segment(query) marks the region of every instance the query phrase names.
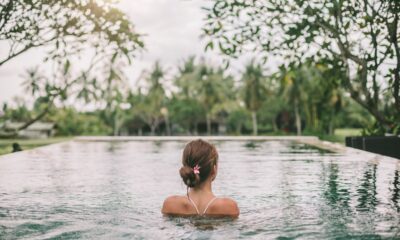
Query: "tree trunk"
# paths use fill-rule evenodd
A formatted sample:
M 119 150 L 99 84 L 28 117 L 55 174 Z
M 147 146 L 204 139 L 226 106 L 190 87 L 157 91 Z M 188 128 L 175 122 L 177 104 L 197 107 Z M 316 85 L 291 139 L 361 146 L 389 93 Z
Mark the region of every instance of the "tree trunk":
M 304 105 L 303 110 L 303 111 L 305 115 L 305 126 L 310 127 L 314 126 L 313 125 L 312 114 L 312 110 L 310 110 L 310 104 L 306 104 L 308 105 Z
M 34 118 L 30 120 L 20 127 L 14 131 L 7 133 L 1 134 L 2 137 L 16 137 L 18 136 L 18 132 L 27 128 L 44 117 L 50 111 L 51 105 L 50 105 L 46 107 L 39 115 Z
M 400 50 L 398 34 L 398 24 L 399 20 L 398 9 L 400 8 L 400 4 L 396 1 L 394 1 L 389 4 L 389 9 L 395 13 L 395 16 L 391 24 L 387 23 L 387 27 L 389 32 L 390 37 L 389 38 L 393 45 L 394 46 L 396 62 L 396 67 L 393 73 L 394 74 L 393 89 L 393 94 L 397 111 L 397 113 L 400 113 Z
M 390 126 L 394 123 L 388 119 L 387 116 L 380 111 L 379 111 L 377 105 L 373 106 L 367 103 L 360 97 L 359 96 L 357 92 L 351 91 L 351 98 L 355 101 L 370 113 L 375 119 L 378 122 L 383 126 L 384 126 L 390 129 Z
M 312 105 L 312 109 L 313 125 L 313 130 L 316 131 L 320 131 L 321 129 L 319 127 L 318 115 L 317 108 L 315 103 L 313 103 Z
M 334 122 L 335 116 L 335 111 L 333 110 L 331 110 L 330 115 L 328 129 L 328 134 L 332 136 L 333 135 L 334 135 L 335 128 L 334 124 L 335 126 Z
M 153 124 L 149 127 L 151 127 L 151 136 L 155 136 L 155 132 L 157 125 L 155 124 Z
M 296 124 L 297 134 L 299 137 L 302 133 L 300 132 L 302 131 L 301 128 L 302 128 L 301 125 L 301 119 L 299 111 L 299 106 L 298 99 L 295 99 L 294 105 L 295 109 L 295 120 Z
M 118 136 L 119 134 L 119 124 L 118 113 L 116 113 L 114 117 L 114 121 L 113 132 L 113 136 Z
M 271 122 L 273 127 L 273 131 L 276 132 L 278 132 L 278 127 L 276 123 L 276 120 L 273 118 Z
M 117 126 L 115 125 L 118 125 L 114 122 L 113 132 L 113 136 L 117 136 L 118 134 Z
M 167 114 L 165 117 L 166 132 L 166 134 L 169 136 L 171 136 L 171 130 L 169 122 L 169 117 Z
M 257 120 L 257 115 L 256 111 L 253 110 L 251 113 L 252 117 L 253 133 L 254 136 L 257 136 L 258 135 Z
M 198 133 L 198 122 L 195 122 L 194 125 L 194 135 L 196 135 L 197 137 Z
M 237 135 L 241 135 L 242 124 L 240 123 L 236 125 L 236 133 Z
M 378 106 L 376 102 L 370 101 L 371 99 L 367 91 L 361 91 L 365 95 L 361 95 L 360 91 L 356 90 L 353 85 L 351 81 L 350 72 L 350 68 L 348 62 L 349 58 L 348 57 L 348 50 L 344 49 L 344 46 L 339 42 L 337 42 L 341 52 L 343 62 L 345 63 L 346 69 L 346 77 L 343 78 L 344 82 L 344 88 L 349 92 L 352 99 L 354 100 L 371 114 L 379 124 L 390 129 L 392 123 L 383 112 L 378 110 Z M 366 83 L 368 74 L 362 74 L 360 77 L 359 82 Z M 362 71 L 366 71 L 366 66 L 357 61 L 357 64 L 361 67 Z
M 207 113 L 206 117 L 207 127 L 207 135 L 211 135 L 211 119 L 210 114 Z

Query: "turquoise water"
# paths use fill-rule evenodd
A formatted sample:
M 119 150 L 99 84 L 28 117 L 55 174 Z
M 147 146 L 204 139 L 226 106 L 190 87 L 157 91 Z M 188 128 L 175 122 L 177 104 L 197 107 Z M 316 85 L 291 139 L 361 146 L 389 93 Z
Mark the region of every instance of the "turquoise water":
M 73 141 L 34 150 L 0 157 L 0 239 L 220 239 L 389 239 L 400 238 L 400 186 L 398 161 L 388 159 L 380 160 L 362 155 L 344 155 L 332 153 L 289 141 L 214 141 L 220 153 L 219 173 L 213 189 L 217 195 L 233 197 L 242 211 L 239 219 L 170 218 L 161 216 L 160 209 L 165 196 L 176 194 L 184 195 L 186 190 L 179 177 L 180 157 L 185 141 L 78 142 Z

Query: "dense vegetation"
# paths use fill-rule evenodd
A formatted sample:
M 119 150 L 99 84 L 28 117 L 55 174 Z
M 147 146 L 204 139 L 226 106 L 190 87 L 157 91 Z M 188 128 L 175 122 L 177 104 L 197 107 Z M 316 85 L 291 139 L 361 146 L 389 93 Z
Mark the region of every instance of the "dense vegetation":
M 190 57 L 176 68 L 178 73 L 168 79 L 166 69 L 158 62 L 142 76 L 140 86 L 130 87 L 126 78 L 121 72 L 117 74 L 117 66 L 110 66 L 109 75 L 95 86 L 87 86 L 93 89 L 88 99 L 89 105 L 98 106 L 95 111 L 80 111 L 62 101 L 55 102 L 43 120 L 57 123 L 58 135 L 142 135 L 159 134 L 163 135 L 208 134 L 303 134 L 332 134 L 335 128 L 340 127 L 360 128 L 372 124 L 372 117 L 341 90 L 335 83 L 335 79 L 326 76 L 326 68 L 322 65 L 309 64 L 295 70 L 281 69 L 277 72 L 268 74 L 261 65 L 253 61 L 248 63 L 241 76 L 235 78 L 227 73 L 223 68 L 208 65 L 203 61 L 197 61 L 194 57 Z M 23 101 L 16 106 L 10 107 L 6 104 L 3 105 L 3 120 L 26 121 L 41 113 L 43 108 L 49 106 L 41 99 L 47 95 L 48 82 L 46 76 L 34 80 L 36 88 L 34 95 L 36 99 L 33 109 L 29 109 Z M 39 70 L 35 70 L 26 75 L 29 84 L 32 77 L 40 75 Z M 69 96 L 70 101 L 78 101 L 82 97 L 78 94 Z M 86 105 L 83 100 L 81 107 Z
M 376 122 L 376 126 L 370 134 L 400 133 L 400 0 L 372 0 L 354 1 L 332 0 L 257 0 L 215 0 L 211 8 L 206 8 L 207 20 L 204 29 L 204 34 L 209 40 L 208 49 L 218 48 L 223 55 L 233 58 L 239 56 L 245 52 L 253 51 L 261 58 L 267 59 L 270 55 L 277 55 L 283 59 L 283 65 L 291 71 L 297 71 L 310 62 L 317 64 L 323 64 L 327 76 L 332 76 L 336 79 L 335 83 L 327 82 L 345 90 L 349 95 L 353 99 L 373 116 Z M 293 92 L 304 84 L 299 82 L 293 85 Z M 299 101 L 296 97 L 293 101 Z
M 254 52 L 255 58 L 247 63 L 239 76 L 228 75 L 226 66 L 211 66 L 205 61 L 190 57 L 176 68 L 176 73 L 172 78 L 159 61 L 141 75 L 138 86 L 129 86 L 129 77 L 124 74 L 137 52 L 144 48 L 140 35 L 134 31 L 133 25 L 124 13 L 117 8 L 114 1 L 73 0 L 57 1 L 5 1 L 0 2 L 0 40 L 9 44 L 8 52 L 0 58 L 0 67 L 32 48 L 45 47 L 48 51 L 45 60 L 53 64 L 52 72 L 45 72 L 39 67 L 28 68 L 24 74 L 26 91 L 34 100 L 34 104 L 16 101 L 11 104 L 3 104 L 0 117 L 0 126 L 7 121 L 24 122 L 18 129 L 8 132 L 0 128 L 0 136 L 15 137 L 17 133 L 39 120 L 56 122 L 58 135 L 126 135 L 159 134 L 166 135 L 189 134 L 332 134 L 337 127 L 364 128 L 364 134 L 398 133 L 400 129 L 400 65 L 399 26 L 400 2 L 390 0 L 378 1 L 274 0 L 268 1 L 236 0 L 213 0 L 213 6 L 205 9 L 207 16 L 203 30 L 207 42 L 206 49 L 218 49 L 227 60 L 237 57 L 246 52 Z M 266 63 L 273 54 L 283 62 L 277 70 L 266 70 Z M 83 56 L 92 58 L 88 64 L 81 64 L 78 57 Z
M 107 67 L 104 72 L 93 71 L 100 66 L 111 66 L 118 64 L 130 63 L 135 54 L 144 47 L 141 37 L 134 29 L 133 25 L 126 15 L 117 8 L 114 1 L 72 0 L 54 1 L 23 1 L 5 0 L 0 2 L 0 40 L 3 44 L 8 46 L 0 55 L 0 67 L 33 48 L 41 47 L 47 51 L 47 56 L 42 60 L 51 62 L 57 70 L 50 76 L 42 76 L 36 68 L 29 69 L 27 73 L 28 83 L 31 94 L 37 97 L 37 101 L 41 106 L 41 111 L 27 120 L 17 131 L 25 129 L 48 114 L 56 102 L 64 102 L 76 96 L 88 102 L 93 90 L 97 88 L 98 75 L 107 75 L 110 82 L 118 77 L 114 70 Z M 71 59 L 83 56 L 90 59 L 90 64 L 76 64 L 76 71 L 70 71 Z M 3 135 L 16 135 L 16 132 L 3 133 Z

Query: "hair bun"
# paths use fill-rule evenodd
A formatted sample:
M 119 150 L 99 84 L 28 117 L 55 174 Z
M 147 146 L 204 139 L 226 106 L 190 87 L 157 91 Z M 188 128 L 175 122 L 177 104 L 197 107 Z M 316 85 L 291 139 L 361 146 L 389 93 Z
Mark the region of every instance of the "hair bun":
M 192 188 L 199 184 L 200 180 L 200 179 L 199 175 L 194 173 L 193 169 L 187 166 L 182 166 L 179 172 L 184 182 L 187 186 Z

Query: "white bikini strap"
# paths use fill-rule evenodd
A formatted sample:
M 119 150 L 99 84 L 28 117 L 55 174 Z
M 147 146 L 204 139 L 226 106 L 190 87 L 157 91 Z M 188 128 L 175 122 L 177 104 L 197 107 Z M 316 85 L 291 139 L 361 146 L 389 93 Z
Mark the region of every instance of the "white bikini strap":
M 201 214 L 200 213 L 196 205 L 192 199 L 191 199 L 189 195 L 188 194 L 188 198 L 194 207 L 195 207 L 197 214 Z
M 205 214 L 209 207 L 217 197 L 215 197 L 209 201 L 205 209 L 202 214 L 203 216 Z

